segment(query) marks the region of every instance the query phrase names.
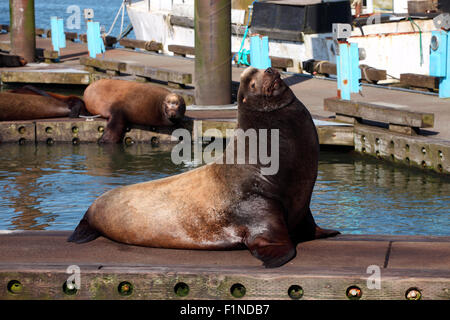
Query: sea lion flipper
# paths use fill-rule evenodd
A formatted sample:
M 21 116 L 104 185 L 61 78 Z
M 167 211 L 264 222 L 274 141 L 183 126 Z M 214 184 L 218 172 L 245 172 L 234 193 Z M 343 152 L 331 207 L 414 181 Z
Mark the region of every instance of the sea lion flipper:
M 117 109 L 112 109 L 110 118 L 109 119 L 105 130 L 103 135 L 99 141 L 99 143 L 120 143 L 125 135 L 126 127 L 126 121 L 125 117 L 122 112 Z
M 264 262 L 263 263 L 264 267 L 269 268 L 273 268 L 278 267 L 283 265 L 295 257 L 296 253 L 296 249 L 295 248 L 290 240 L 278 242 L 274 242 L 267 238 L 258 236 L 249 243 L 246 244 L 253 256 Z
M 67 240 L 68 242 L 83 243 L 91 241 L 95 239 L 100 236 L 99 232 L 91 227 L 89 223 L 86 218 L 83 218 L 78 225 L 74 231 L 71 235 Z

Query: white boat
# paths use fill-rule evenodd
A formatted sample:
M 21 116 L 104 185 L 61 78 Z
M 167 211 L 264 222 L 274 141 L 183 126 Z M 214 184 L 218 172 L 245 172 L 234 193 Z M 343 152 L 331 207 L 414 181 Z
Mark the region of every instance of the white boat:
M 401 73 L 429 74 L 429 49 L 432 31 L 436 30 L 430 16 L 408 18 L 408 0 L 363 0 L 365 4 L 362 9 L 362 14 L 374 14 L 368 19 L 371 24 L 353 28 L 352 34 L 348 41 L 358 43 L 359 48 L 365 48 L 366 58 L 361 63 L 376 68 L 386 70 L 388 75 L 394 78 L 399 78 Z M 194 47 L 194 31 L 193 27 L 194 11 L 194 0 L 145 0 L 131 3 L 127 5 L 127 11 L 135 32 L 136 39 L 141 40 L 162 42 L 165 53 L 171 54 L 167 47 L 172 44 Z M 269 55 L 279 57 L 291 58 L 295 64 L 287 71 L 302 72 L 302 62 L 311 59 L 335 62 L 335 50 L 331 32 L 319 33 L 299 32 L 298 33 L 300 40 L 288 40 L 269 34 Z M 233 1 L 232 18 L 232 51 L 237 52 L 241 45 L 249 11 L 248 6 L 251 0 Z M 312 5 L 320 3 L 330 3 L 346 2 L 341 0 L 288 0 L 286 1 L 257 1 L 261 3 L 271 3 L 278 6 L 299 6 Z M 249 49 L 249 42 L 247 38 L 244 47 Z M 250 19 L 255 19 L 256 9 Z

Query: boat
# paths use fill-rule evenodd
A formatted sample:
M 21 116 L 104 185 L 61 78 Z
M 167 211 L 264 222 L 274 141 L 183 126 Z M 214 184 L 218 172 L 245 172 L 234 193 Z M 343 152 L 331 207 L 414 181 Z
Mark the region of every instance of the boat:
M 303 72 L 302 62 L 312 59 L 322 61 L 336 61 L 336 45 L 332 35 L 332 23 L 347 23 L 352 25 L 351 37 L 347 41 L 357 43 L 359 48 L 364 48 L 366 58 L 360 62 L 374 68 L 385 70 L 391 79 L 398 79 L 402 73 L 429 74 L 429 50 L 431 39 L 431 31 L 436 30 L 432 19 L 445 10 L 449 10 L 448 1 L 438 0 L 417 1 L 413 0 L 362 0 L 359 8 L 351 6 L 353 1 L 331 0 L 299 0 L 271 1 L 233 0 L 232 4 L 231 21 L 232 36 L 231 43 L 233 53 L 240 50 L 248 20 L 250 22 L 249 34 L 267 35 L 269 39 L 269 56 L 293 59 L 293 65 L 288 71 Z M 134 2 L 128 1 L 127 10 L 137 40 L 156 41 L 163 44 L 163 53 L 172 54 L 169 50 L 169 45 L 194 46 L 195 39 L 194 28 L 194 0 L 146 0 Z M 244 47 L 249 48 L 248 36 L 244 41 Z M 423 6 L 424 1 L 428 3 L 429 8 Z M 416 13 L 410 10 L 422 11 Z

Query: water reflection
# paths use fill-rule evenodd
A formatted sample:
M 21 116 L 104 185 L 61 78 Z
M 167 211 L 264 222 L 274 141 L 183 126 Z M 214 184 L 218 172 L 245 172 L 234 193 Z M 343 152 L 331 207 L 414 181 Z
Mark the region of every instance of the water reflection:
M 49 146 L 45 145 L 23 145 L 5 144 L 0 147 L 0 229 L 68 230 L 74 228 L 88 207 L 98 196 L 115 187 L 156 179 L 190 170 L 193 166 L 174 165 L 170 159 L 170 147 L 153 148 L 149 145 L 137 144 L 129 147 L 119 146 L 100 146 L 93 144 L 74 146 L 67 144 Z M 320 226 L 338 229 L 343 233 L 450 235 L 450 229 L 448 215 L 450 211 L 450 179 L 434 174 L 425 174 L 418 170 L 412 170 L 387 164 L 375 159 L 340 153 L 321 152 L 318 181 L 313 194 L 312 203 L 313 214 Z

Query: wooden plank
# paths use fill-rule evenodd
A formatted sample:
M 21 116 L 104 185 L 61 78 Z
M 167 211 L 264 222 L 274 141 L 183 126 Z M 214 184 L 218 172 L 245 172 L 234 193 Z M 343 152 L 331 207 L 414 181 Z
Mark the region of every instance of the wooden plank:
M 158 52 L 158 51 L 163 49 L 163 47 L 161 43 L 154 41 L 135 40 L 135 39 L 124 38 L 119 41 L 120 42 L 118 43 L 126 48 L 136 49 L 135 48 L 143 49 L 149 51 L 154 51 Z
M 318 126 L 316 127 L 319 138 L 320 145 L 348 146 L 354 146 L 354 131 L 352 126 Z
M 324 100 L 324 110 L 333 112 L 344 115 L 370 120 L 399 125 L 422 128 L 434 127 L 434 114 L 430 113 L 426 113 L 407 111 L 385 106 L 361 102 L 349 101 L 343 100 L 336 98 L 328 98 Z
M 329 61 L 308 60 L 303 63 L 303 69 L 307 72 L 313 74 L 317 73 L 327 75 L 337 75 L 337 68 L 335 63 L 327 62 Z M 376 83 L 381 80 L 387 80 L 387 74 L 386 70 L 377 69 L 363 64 L 360 65 L 362 79 L 368 82 Z
M 119 72 L 122 72 L 126 70 L 126 63 L 112 60 L 108 60 L 97 58 L 93 58 L 86 56 L 84 56 L 80 58 L 80 64 L 85 66 L 97 68 L 103 70 L 111 70 Z
M 28 143 L 35 143 L 35 125 L 33 121 L 4 121 L 0 123 L 0 143 L 10 143 L 12 142 L 21 144 Z
M 59 71 L 44 70 L 34 71 L 3 71 L 1 74 L 1 81 L 5 83 L 39 83 L 62 84 L 75 84 L 88 85 L 90 81 L 89 73 L 83 72 L 64 71 L 64 68 Z
M 400 74 L 400 83 L 405 86 L 433 89 L 434 90 L 438 90 L 440 81 L 438 77 L 432 77 L 434 76 L 415 74 L 410 73 Z
M 187 55 L 195 55 L 195 49 L 194 47 L 179 45 L 169 45 L 168 48 L 168 50 L 172 52 L 176 55 L 186 56 Z
M 299 244 L 297 250 L 302 253 L 283 267 L 269 270 L 262 267 L 260 262 L 246 250 L 217 251 L 195 250 L 177 250 L 141 247 L 117 243 L 102 237 L 82 245 L 66 242 L 71 231 L 26 231 L 0 234 L 0 254 L 3 258 L 0 264 L 0 283 L 5 289 L 12 280 L 21 281 L 22 292 L 12 293 L 5 290 L 0 290 L 0 299 L 157 299 L 180 299 L 173 287 L 182 282 L 189 286 L 188 299 L 234 299 L 230 288 L 239 282 L 247 289 L 243 299 L 290 299 L 288 292 L 292 285 L 300 285 L 303 290 L 303 299 L 348 299 L 346 293 L 350 286 L 358 286 L 363 292 L 361 299 L 405 299 L 405 294 L 410 287 L 419 288 L 424 299 L 450 299 L 448 266 L 450 254 L 450 244 L 447 237 L 434 237 L 426 242 L 409 237 L 406 242 L 400 237 L 393 239 L 378 236 L 362 239 L 363 235 L 346 235 L 328 239 L 310 241 Z M 73 296 L 63 293 L 62 285 L 68 278 L 66 271 L 69 265 L 77 265 L 82 271 L 81 286 Z M 373 274 L 366 269 L 371 265 L 381 266 L 382 288 L 378 290 L 368 290 L 367 284 Z M 128 281 L 133 287 L 132 295 L 125 297 L 120 295 L 118 288 L 122 281 Z M 418 262 L 416 248 L 420 248 Z
M 188 73 L 165 69 L 157 68 L 152 67 L 136 63 L 126 63 L 126 72 L 134 75 L 156 80 L 160 81 L 171 82 L 180 84 L 184 85 L 192 83 L 192 74 Z

